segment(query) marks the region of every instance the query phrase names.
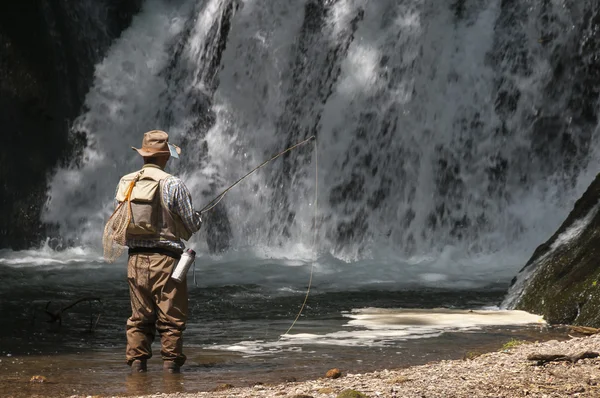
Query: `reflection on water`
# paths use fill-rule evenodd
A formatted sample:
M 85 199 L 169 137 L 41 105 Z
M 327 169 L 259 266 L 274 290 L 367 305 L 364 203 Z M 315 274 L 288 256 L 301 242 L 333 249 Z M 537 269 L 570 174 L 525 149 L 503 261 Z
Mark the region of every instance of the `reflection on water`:
M 159 373 L 161 374 L 138 373 L 140 374 L 130 374 L 125 377 L 125 392 L 129 395 L 147 395 L 159 392 L 168 393 L 185 392 L 183 375 L 179 374 Z
M 479 310 L 500 303 L 505 292 L 504 288 L 481 291 L 449 291 L 445 290 L 324 292 L 314 287 L 302 315 L 288 336 L 280 336 L 287 330 L 301 305 L 304 293 L 301 289 L 278 290 L 252 285 L 190 287 L 190 320 L 184 337 L 187 362 L 181 375 L 163 375 L 158 343 L 153 346 L 155 356 L 148 362 L 149 374 L 130 375 L 125 362 L 125 323 L 130 311 L 128 292 L 123 269 L 107 275 L 106 270 L 75 269 L 47 271 L 5 268 L 0 265 L 4 283 L 0 290 L 0 313 L 3 317 L 0 332 L 0 396 L 29 397 L 33 395 L 54 396 L 113 394 L 137 395 L 154 393 L 207 391 L 222 383 L 244 386 L 321 377 L 329 368 L 336 367 L 350 373 L 420 364 L 439 359 L 461 358 L 469 351 L 495 350 L 512 338 L 539 340 L 564 337 L 564 332 L 540 324 L 526 325 L 537 320 L 522 314 Z M 46 311 L 56 312 L 83 297 L 98 297 L 102 301 L 82 302 L 62 313 L 61 323 L 52 322 Z M 30 383 L 31 376 L 45 375 L 47 383 Z
M 533 327 L 500 327 L 473 331 L 444 333 L 437 337 L 399 341 L 394 346 L 376 347 L 313 345 L 307 344 L 294 351 L 286 351 L 285 355 L 264 353 L 260 356 L 248 356 L 233 352 L 210 350 L 206 348 L 187 347 L 188 361 L 180 374 L 163 374 L 160 357 L 150 359 L 147 374 L 130 374 L 122 358 L 124 346 L 118 349 L 84 350 L 72 353 L 61 353 L 61 347 L 57 347 L 57 353 L 52 355 L 30 355 L 2 356 L 0 360 L 0 396 L 29 397 L 36 395 L 44 396 L 97 395 L 142 395 L 162 393 L 208 391 L 223 383 L 228 383 L 239 387 L 255 385 L 259 383 L 283 383 L 290 380 L 300 381 L 323 376 L 328 369 L 336 367 L 347 373 L 359 373 L 386 368 L 395 368 L 426 363 L 434 360 L 463 358 L 469 352 L 481 352 L 497 350 L 507 341 L 514 338 L 530 341 L 540 341 L 553 338 L 564 339 L 566 334 L 564 330 Z M 44 375 L 47 379 L 47 383 L 29 383 L 33 375 Z M 158 353 L 159 347 L 155 345 L 154 350 Z

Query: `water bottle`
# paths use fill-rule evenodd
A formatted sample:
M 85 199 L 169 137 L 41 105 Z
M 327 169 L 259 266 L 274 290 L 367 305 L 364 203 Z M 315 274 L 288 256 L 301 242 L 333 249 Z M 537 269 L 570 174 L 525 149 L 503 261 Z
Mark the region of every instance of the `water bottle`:
M 170 277 L 177 282 L 180 283 L 183 281 L 191 265 L 194 261 L 196 254 L 194 250 L 190 249 L 186 249 L 182 254 L 180 259 L 173 271 Z

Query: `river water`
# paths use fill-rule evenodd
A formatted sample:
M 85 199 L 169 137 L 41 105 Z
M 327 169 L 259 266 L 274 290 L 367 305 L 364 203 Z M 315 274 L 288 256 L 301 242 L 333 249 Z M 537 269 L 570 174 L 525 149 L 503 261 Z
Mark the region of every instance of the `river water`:
M 538 246 L 554 233 L 595 175 L 600 163 L 595 90 L 589 77 L 596 68 L 595 48 L 597 4 L 591 1 L 511 2 L 497 0 L 448 2 L 413 0 L 281 0 L 148 0 L 97 65 L 80 117 L 70 123 L 73 139 L 83 143 L 70 162 L 52 171 L 43 221 L 57 227 L 45 247 L 19 252 L 0 250 L 0 309 L 3 316 L 0 332 L 0 395 L 134 394 L 156 392 L 209 390 L 223 381 L 238 385 L 317 377 L 333 366 L 349 373 L 411 365 L 444 358 L 462 358 L 468 351 L 495 350 L 512 337 L 535 340 L 565 336 L 563 331 L 545 327 L 536 316 L 498 310 L 510 282 Z M 140 144 L 143 132 L 156 128 L 165 130 L 184 153 L 166 169 L 184 180 L 199 208 L 262 161 L 313 134 L 317 140 L 253 174 L 207 216 L 201 232 L 187 243 L 202 255 L 197 262 L 197 287 L 189 277 L 191 310 L 185 345 L 189 359 L 182 376 L 130 378 L 124 365 L 125 321 L 130 312 L 124 262 L 105 265 L 98 251 L 105 222 L 114 209 L 114 189 L 121 176 L 139 168 L 142 160 L 129 148 Z M 93 298 L 67 310 L 61 324 L 47 322 L 48 314 L 84 297 Z M 304 301 L 312 275 L 308 300 L 297 323 L 286 335 Z M 49 383 L 29 384 L 34 374 L 47 376 Z M 150 376 L 160 368 L 160 360 L 153 357 Z M 89 14 L 101 3 L 87 2 Z
M 517 311 L 500 311 L 497 306 L 505 295 L 507 285 L 500 283 L 468 289 L 453 289 L 380 283 L 378 290 L 371 284 L 355 284 L 342 291 L 323 281 L 316 271 L 306 304 L 298 320 L 287 334 L 305 298 L 310 267 L 300 263 L 291 268 L 288 260 L 234 260 L 230 258 L 201 258 L 197 265 L 195 284 L 192 271 L 189 275 L 190 301 L 189 325 L 184 337 L 188 360 L 180 376 L 162 375 L 159 355 L 150 359 L 148 375 L 130 375 L 124 362 L 125 322 L 130 312 L 124 262 L 108 265 L 81 249 L 53 253 L 46 249 L 26 252 L 2 252 L 0 270 L 5 282 L 0 290 L 0 308 L 4 323 L 0 331 L 0 395 L 26 397 L 35 394 L 55 396 L 106 394 L 131 394 L 209 390 L 222 383 L 244 386 L 320 377 L 330 368 L 336 367 L 345 372 L 356 373 L 385 368 L 395 368 L 449 358 L 463 358 L 467 353 L 496 350 L 511 339 L 540 340 L 565 337 L 564 331 L 547 327 L 539 317 Z M 260 274 L 264 283 L 218 283 L 227 268 L 232 273 Z M 61 324 L 52 321 L 45 311 L 55 312 L 84 297 L 101 300 L 84 301 L 64 311 Z M 47 383 L 29 383 L 34 374 L 46 377 Z M 161 347 L 155 342 L 153 349 L 157 355 Z M 285 280 L 295 273 L 295 283 Z M 285 278 L 278 275 L 286 267 Z

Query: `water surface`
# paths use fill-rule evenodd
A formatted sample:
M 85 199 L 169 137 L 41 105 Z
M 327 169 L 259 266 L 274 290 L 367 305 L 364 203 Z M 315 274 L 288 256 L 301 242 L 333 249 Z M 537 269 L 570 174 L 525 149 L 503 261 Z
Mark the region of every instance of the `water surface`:
M 130 376 L 124 361 L 125 339 L 125 323 L 130 311 L 124 267 L 83 263 L 76 266 L 0 266 L 5 283 L 0 290 L 0 310 L 3 315 L 3 326 L 0 330 L 0 396 L 26 397 L 37 394 L 56 396 L 108 394 L 131 395 L 147 393 L 209 390 L 222 383 L 244 386 L 321 377 L 329 368 L 338 367 L 344 372 L 357 373 L 385 368 L 396 368 L 449 358 L 463 358 L 468 352 L 497 350 L 508 340 L 515 338 L 533 341 L 566 336 L 563 331 L 548 328 L 538 317 L 519 312 L 498 311 L 497 306 L 505 294 L 505 285 L 472 290 L 420 289 L 379 290 L 354 288 L 346 292 L 333 291 L 313 286 L 302 314 L 289 333 L 284 335 L 292 324 L 304 300 L 305 287 L 247 284 L 195 286 L 190 277 L 190 318 L 185 337 L 185 351 L 189 358 L 180 376 L 162 375 L 160 357 L 150 359 L 148 374 Z M 63 313 L 62 323 L 52 322 L 46 311 L 55 312 L 83 297 L 95 299 L 81 302 Z M 49 382 L 40 384 L 28 382 L 35 375 L 44 375 Z M 161 347 L 155 342 L 153 349 L 157 355 Z

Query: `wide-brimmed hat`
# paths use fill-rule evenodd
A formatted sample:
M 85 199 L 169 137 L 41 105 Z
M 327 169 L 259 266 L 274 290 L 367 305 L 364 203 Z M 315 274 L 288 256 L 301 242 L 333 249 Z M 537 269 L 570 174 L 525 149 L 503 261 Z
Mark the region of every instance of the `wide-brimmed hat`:
M 159 130 L 153 130 L 145 133 L 142 143 L 142 147 L 140 149 L 133 147 L 131 148 L 135 150 L 143 157 L 150 157 L 164 155 L 170 155 L 178 159 L 181 150 L 178 146 L 168 143 L 168 135 L 166 132 Z

